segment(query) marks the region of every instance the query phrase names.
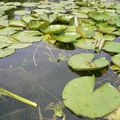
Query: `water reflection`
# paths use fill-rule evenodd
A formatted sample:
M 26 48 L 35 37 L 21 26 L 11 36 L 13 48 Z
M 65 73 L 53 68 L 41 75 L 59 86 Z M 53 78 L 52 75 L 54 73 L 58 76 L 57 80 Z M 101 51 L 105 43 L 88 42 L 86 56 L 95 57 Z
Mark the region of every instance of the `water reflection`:
M 40 103 L 42 115 L 46 118 L 52 118 L 54 112 L 50 111 L 44 111 L 44 109 L 49 103 L 53 102 L 57 102 L 61 100 L 61 94 L 64 87 L 69 81 L 77 77 L 87 75 L 92 75 L 94 74 L 97 78 L 96 87 L 97 87 L 106 82 L 110 82 L 113 85 L 117 87 L 120 83 L 120 79 L 118 78 L 116 74 L 113 74 L 113 71 L 107 68 L 103 69 L 99 71 L 89 72 L 77 72 L 69 68 L 67 61 L 57 61 L 51 60 L 50 62 L 49 55 L 50 55 L 54 58 L 58 57 L 57 55 L 62 52 L 67 56 L 78 53 L 87 52 L 95 53 L 92 51 L 79 49 L 75 49 L 71 44 L 66 45 L 62 44 L 58 44 L 57 48 L 53 46 L 48 43 L 42 42 L 38 42 L 40 43 L 35 43 L 31 46 L 27 48 L 15 51 L 17 52 L 11 56 L 7 57 L 3 59 L 0 59 L 0 87 L 2 87 L 10 91 L 28 99 L 37 102 L 39 105 Z M 0 104 L 0 120 L 39 120 L 39 117 L 38 110 L 28 106 L 22 103 L 7 97 L 1 99 Z M 73 114 L 67 109 L 65 109 L 66 119 L 67 120 L 89 120 L 91 119 L 80 118 L 82 117 L 77 117 Z M 101 56 L 106 56 L 110 61 L 110 55 L 102 51 Z M 12 17 L 14 10 L 10 12 L 10 17 Z M 9 2 L 14 0 L 5 0 L 5 2 Z M 33 2 L 39 2 L 39 0 L 33 0 Z M 18 1 L 21 2 L 25 2 L 22 0 Z M 38 46 L 38 48 L 36 52 L 35 51 Z M 13 1 L 17 1 L 19 0 L 15 0 Z M 63 48 L 64 46 L 64 49 L 60 49 Z M 52 56 L 53 53 L 54 56 Z M 103 119 L 98 119 L 101 120 Z

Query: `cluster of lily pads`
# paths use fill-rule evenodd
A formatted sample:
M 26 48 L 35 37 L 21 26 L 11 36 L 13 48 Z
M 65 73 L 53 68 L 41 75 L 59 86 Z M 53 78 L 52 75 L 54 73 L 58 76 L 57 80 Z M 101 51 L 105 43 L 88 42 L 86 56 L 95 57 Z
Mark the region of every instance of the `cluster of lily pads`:
M 68 0 L 70 1 L 64 1 L 57 3 L 50 2 L 46 1 L 46 3 L 42 2 L 36 3 L 30 3 L 10 2 L 8 3 L 0 2 L 0 58 L 5 57 L 14 53 L 16 49 L 24 48 L 30 46 L 34 42 L 42 41 L 46 41 L 54 45 L 57 43 L 61 44 L 71 44 L 78 48 L 85 49 L 93 50 L 97 52 L 103 50 L 109 53 L 119 53 L 111 58 L 114 65 L 112 65 L 112 69 L 120 71 L 120 42 L 114 39 L 120 36 L 120 4 L 115 3 L 111 2 L 102 2 L 98 0 L 94 1 L 90 0 L 84 1 L 80 0 L 74 1 Z M 66 85 L 63 91 L 62 97 L 63 97 L 64 104 L 76 114 L 91 118 L 95 118 L 102 117 L 108 114 L 120 106 L 120 93 L 113 87 L 107 83 L 103 85 L 94 91 L 95 80 L 95 76 L 87 76 L 85 77 L 81 77 L 71 81 Z M 96 55 L 91 53 L 80 53 L 82 54 L 77 54 L 70 57 L 68 61 L 69 66 L 75 70 L 79 71 L 92 70 L 96 70 L 100 69 L 109 65 L 109 61 L 104 57 L 96 57 Z M 12 9 L 16 9 L 17 7 L 21 7 L 30 8 L 28 9 L 15 10 L 14 15 L 15 17 L 9 20 L 8 21 L 8 16 L 7 12 Z

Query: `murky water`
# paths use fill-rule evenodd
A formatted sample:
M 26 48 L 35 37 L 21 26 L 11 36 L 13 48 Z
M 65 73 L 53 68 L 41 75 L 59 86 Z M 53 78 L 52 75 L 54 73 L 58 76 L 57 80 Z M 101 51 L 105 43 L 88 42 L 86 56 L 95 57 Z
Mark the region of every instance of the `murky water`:
M 78 49 L 68 50 L 59 49 L 53 46 L 48 43 L 42 42 L 38 42 L 27 48 L 18 50 L 17 51 L 16 53 L 10 56 L 3 59 L 0 59 L 0 87 L 1 87 L 28 99 L 36 102 L 40 104 L 41 110 L 43 116 L 46 117 L 46 120 L 52 118 L 53 112 L 51 111 L 45 111 L 44 108 L 50 103 L 55 102 L 55 103 L 61 100 L 61 94 L 64 87 L 69 81 L 77 77 L 85 75 L 91 75 L 95 74 L 97 78 L 96 83 L 96 88 L 105 82 L 109 82 L 114 86 L 118 87 L 120 84 L 120 80 L 115 73 L 114 74 L 111 70 L 107 70 L 103 75 L 100 72 L 100 71 L 92 73 L 86 72 L 76 72 L 72 70 L 68 67 L 67 61 L 59 61 L 61 62 L 51 61 L 50 63 L 48 54 L 52 56 L 51 53 L 55 56 L 53 57 L 58 57 L 58 53 L 62 53 L 66 55 L 71 55 L 76 53 L 89 52 L 94 52 L 92 51 Z M 22 103 L 7 97 L 6 97 L 1 100 L 0 101 L 0 120 L 40 120 L 38 112 L 38 110 L 28 106 Z M 88 120 L 90 119 L 86 119 L 78 117 L 77 117 L 65 108 L 66 120 Z M 106 56 L 109 60 L 110 56 L 107 53 L 103 52 L 99 54 L 102 56 Z M 20 0 L 21 3 L 24 0 Z M 33 1 L 38 2 L 38 0 Z M 7 0 L 4 1 L 7 2 Z M 98 119 L 101 120 L 103 119 Z

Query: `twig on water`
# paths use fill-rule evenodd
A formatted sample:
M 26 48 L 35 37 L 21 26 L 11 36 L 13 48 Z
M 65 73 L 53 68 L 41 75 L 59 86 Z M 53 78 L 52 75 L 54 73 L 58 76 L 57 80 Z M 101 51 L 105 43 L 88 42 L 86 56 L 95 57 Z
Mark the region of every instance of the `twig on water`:
M 33 54 L 33 61 L 35 66 L 37 66 L 37 65 L 36 61 L 35 56 L 38 50 L 41 46 L 41 44 L 39 44 L 36 48 Z

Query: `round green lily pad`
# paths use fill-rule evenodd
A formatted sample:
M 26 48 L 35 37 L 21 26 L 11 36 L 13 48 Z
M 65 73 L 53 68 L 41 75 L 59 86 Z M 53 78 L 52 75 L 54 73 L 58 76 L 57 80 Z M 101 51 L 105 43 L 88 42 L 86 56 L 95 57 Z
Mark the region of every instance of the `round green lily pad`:
M 109 41 L 107 42 L 105 42 L 105 44 L 103 48 L 103 50 L 107 51 L 108 52 L 120 53 L 120 43 L 119 42 Z
M 57 35 L 53 35 L 52 38 L 57 41 L 65 43 L 69 43 L 76 40 L 76 39 L 80 37 L 80 35 L 78 33 L 74 32 L 67 32 Z
M 63 25 L 52 25 L 48 26 L 45 30 L 43 30 L 44 33 L 49 34 L 54 34 L 62 32 L 66 30 L 67 26 Z
M 115 55 L 111 58 L 113 63 L 118 66 L 120 66 L 120 53 L 116 55 Z
M 97 58 L 99 59 L 94 60 L 95 54 L 89 53 L 83 53 L 79 54 L 76 54 L 70 57 L 68 61 L 68 65 L 72 68 L 78 71 L 89 70 L 95 70 L 100 69 L 107 66 L 109 63 L 109 61 L 104 58 L 106 57 Z
M 12 54 L 15 52 L 15 49 L 11 49 L 5 48 L 7 49 L 1 49 L 0 52 L 0 58 L 3 58 Z
M 103 85 L 96 89 L 94 88 L 95 84 L 95 77 L 93 76 L 86 76 L 84 77 L 76 78 L 70 81 L 64 88 L 62 94 L 63 101 L 66 107 L 67 107 L 77 115 L 80 116 L 88 117 L 93 119 L 95 118 L 102 117 L 113 111 L 119 107 L 120 105 L 120 95 L 119 91 L 108 83 L 103 84 Z

